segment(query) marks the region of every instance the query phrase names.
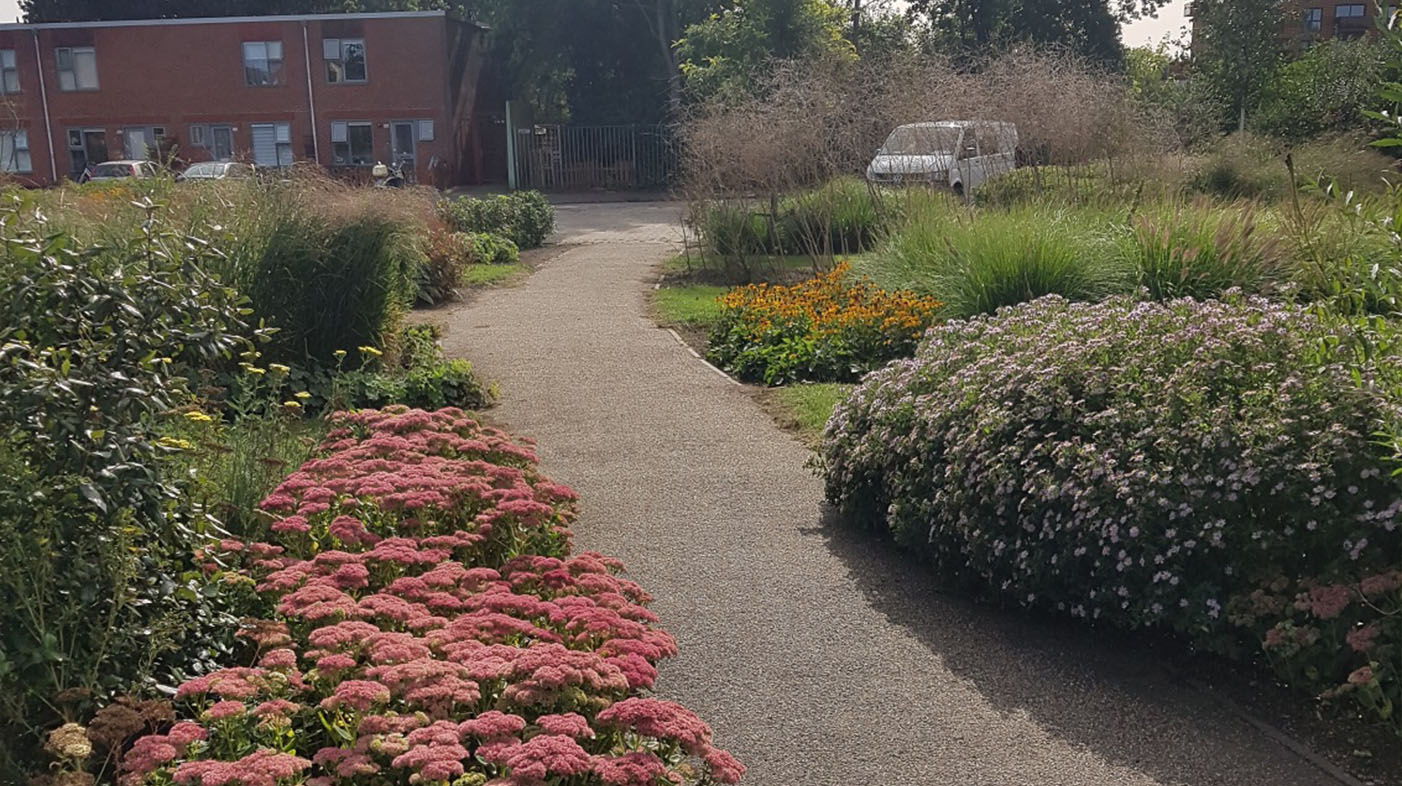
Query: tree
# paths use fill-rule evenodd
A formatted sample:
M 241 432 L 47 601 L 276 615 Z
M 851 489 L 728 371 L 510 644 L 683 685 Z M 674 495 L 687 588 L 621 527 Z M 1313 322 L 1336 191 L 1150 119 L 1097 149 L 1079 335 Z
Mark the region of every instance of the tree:
M 1293 141 L 1300 141 L 1330 133 L 1344 133 L 1364 130 L 1367 124 L 1364 113 L 1376 99 L 1377 86 L 1384 80 L 1386 51 L 1380 42 L 1370 37 L 1351 41 L 1333 40 L 1320 42 L 1308 50 L 1299 58 L 1281 67 L 1264 89 L 1252 126 L 1258 131 Z
M 1145 13 L 1152 13 L 1165 0 L 911 0 L 909 13 L 929 20 L 938 45 L 968 55 L 985 55 L 990 47 L 1000 48 L 1019 43 L 1060 46 L 1097 63 L 1119 63 L 1122 52 L 1119 37 L 1119 21 Z
M 699 100 L 737 98 L 749 95 L 754 88 L 756 70 L 770 60 L 809 60 L 829 57 L 848 61 L 855 57 L 855 50 L 845 34 L 850 19 L 844 9 L 827 0 L 735 0 L 731 6 L 687 27 L 677 45 L 679 67 L 691 95 Z
M 1284 13 L 1282 0 L 1195 0 L 1193 7 L 1195 28 L 1192 50 L 1194 70 L 1204 77 L 1235 117 L 1238 130 L 1246 129 L 1248 113 L 1255 109 L 1265 88 L 1275 73 L 1283 57 L 1277 34 Z

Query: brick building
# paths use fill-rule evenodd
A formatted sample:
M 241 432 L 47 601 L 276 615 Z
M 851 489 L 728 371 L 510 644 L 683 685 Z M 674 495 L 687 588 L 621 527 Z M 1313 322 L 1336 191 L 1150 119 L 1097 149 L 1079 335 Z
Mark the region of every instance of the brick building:
M 1316 41 L 1335 38 L 1349 39 L 1361 37 L 1373 30 L 1379 7 L 1374 0 L 1363 2 L 1337 2 L 1333 0 L 1287 0 L 1283 9 L 1284 13 L 1278 31 L 1279 40 L 1285 49 L 1295 51 L 1307 47 Z M 1190 2 L 1186 11 L 1193 20 L 1194 34 L 1198 23 Z M 1396 4 L 1384 4 L 1381 11 L 1390 14 L 1396 10 Z
M 360 170 L 380 161 L 401 161 L 419 182 L 447 185 L 472 180 L 479 167 L 472 121 L 481 63 L 480 27 L 439 11 L 0 25 L 0 170 L 36 186 L 55 183 L 103 160 L 174 155 L 185 161 L 243 159 L 267 168 L 314 160 L 330 170 Z

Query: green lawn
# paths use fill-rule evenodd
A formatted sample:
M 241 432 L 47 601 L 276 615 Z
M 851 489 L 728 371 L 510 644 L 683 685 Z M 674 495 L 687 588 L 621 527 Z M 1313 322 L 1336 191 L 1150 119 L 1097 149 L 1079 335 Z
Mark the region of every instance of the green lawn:
M 820 438 L 824 427 L 836 406 L 847 397 L 855 386 L 850 384 L 823 383 L 793 385 L 766 390 L 760 395 L 781 426 L 795 430 L 809 445 L 816 445 Z
M 471 264 L 466 266 L 463 277 L 463 286 L 470 287 L 488 287 L 504 283 L 523 275 L 528 271 L 527 265 L 520 263 L 512 264 Z
M 712 285 L 691 284 L 677 287 L 665 287 L 656 291 L 655 301 L 660 321 L 666 326 L 680 326 L 694 328 L 708 328 L 720 315 L 720 307 L 715 300 L 729 290 L 725 287 Z

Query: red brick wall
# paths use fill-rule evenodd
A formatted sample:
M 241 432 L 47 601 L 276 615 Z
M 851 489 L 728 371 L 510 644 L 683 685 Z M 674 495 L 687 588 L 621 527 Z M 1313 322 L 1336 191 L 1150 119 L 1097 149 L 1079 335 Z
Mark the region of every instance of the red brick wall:
M 215 123 L 234 126 L 236 157 L 250 156 L 252 122 L 290 122 L 293 154 L 298 161 L 311 160 L 314 137 L 321 165 L 332 165 L 331 121 L 371 121 L 377 159 L 390 160 L 390 120 L 433 120 L 434 140 L 416 145 L 419 182 L 433 183 L 437 179 L 427 164 L 434 157 L 450 163 L 455 160 L 448 95 L 448 21 L 440 15 L 390 18 L 311 18 L 304 21 L 274 18 L 253 21 L 69 28 L 39 27 L 37 35 L 52 127 L 52 139 L 46 143 L 35 49 L 35 30 L 0 26 L 0 48 L 16 49 L 22 93 L 8 101 L 29 136 L 35 183 L 51 182 L 51 149 L 60 179 L 68 172 L 68 128 L 105 128 L 111 159 L 124 157 L 117 131 L 124 126 L 163 126 L 185 160 L 200 160 L 209 154 L 187 144 L 189 125 Z M 328 84 L 322 53 L 322 37 L 364 37 L 368 82 L 361 84 Z M 94 46 L 96 54 L 99 90 L 84 92 L 59 91 L 54 48 L 63 46 Z M 267 87 L 245 86 L 242 53 L 243 41 L 282 41 L 284 57 L 282 85 Z M 307 82 L 309 55 L 317 125 L 313 132 Z

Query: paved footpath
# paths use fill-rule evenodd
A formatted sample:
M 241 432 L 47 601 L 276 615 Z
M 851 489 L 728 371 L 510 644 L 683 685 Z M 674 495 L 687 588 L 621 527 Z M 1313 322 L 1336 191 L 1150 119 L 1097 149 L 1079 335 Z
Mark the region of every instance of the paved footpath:
M 520 287 L 489 291 L 440 317 L 447 329 L 445 347 L 500 383 L 502 402 L 491 418 L 539 441 L 544 471 L 583 495 L 577 545 L 621 556 L 635 579 L 657 597 L 653 608 L 680 643 L 681 654 L 662 666 L 658 693 L 689 705 L 714 727 L 717 741 L 750 767 L 744 783 L 759 786 L 1034 786 L 1126 784 L 1276 786 L 1337 783 L 1197 692 L 1188 690 L 1127 645 L 1097 646 L 1092 632 L 987 609 L 935 594 L 928 577 L 876 538 L 826 526 L 820 481 L 805 467 L 808 451 L 774 425 L 744 391 L 699 362 L 648 317 L 654 269 L 679 240 L 678 207 L 645 204 L 561 206 L 561 249 Z

